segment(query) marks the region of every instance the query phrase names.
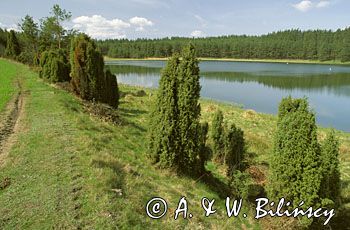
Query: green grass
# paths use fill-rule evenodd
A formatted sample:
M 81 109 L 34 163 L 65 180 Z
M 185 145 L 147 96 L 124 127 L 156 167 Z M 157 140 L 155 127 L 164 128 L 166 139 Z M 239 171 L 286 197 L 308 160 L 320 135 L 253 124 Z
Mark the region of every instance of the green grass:
M 16 90 L 16 86 L 14 82 L 17 76 L 16 75 L 16 66 L 9 62 L 5 60 L 0 58 L 0 67 L 1 65 L 0 72 L 0 113 L 4 108 L 7 103 L 12 97 L 14 94 Z
M 88 115 L 84 111 L 80 101 L 71 94 L 43 83 L 27 66 L 1 61 L 0 70 L 5 65 L 13 65 L 15 76 L 20 76 L 24 81 L 24 89 L 27 93 L 24 111 L 25 115 L 18 136 L 18 140 L 7 157 L 5 165 L 0 170 L 0 183 L 5 178 L 10 178 L 11 182 L 10 186 L 0 191 L 0 229 L 45 229 L 54 228 L 115 229 L 160 229 L 261 229 L 260 222 L 253 219 L 254 209 L 245 203 L 245 210 L 249 218 L 243 219 L 243 210 L 240 217 L 227 219 L 224 202 L 211 186 L 190 178 L 179 177 L 168 171 L 155 168 L 146 157 L 147 149 L 147 126 L 149 118 L 149 110 L 155 99 L 155 90 L 145 89 L 147 96 L 137 97 L 133 93 L 143 88 L 120 85 L 120 89 L 125 95 L 121 100 L 119 112 L 124 125 L 115 126 Z M 201 100 L 202 119 L 211 122 L 213 112 L 218 108 L 224 111 L 226 123 L 234 122 L 244 130 L 248 146 L 249 162 L 266 175 L 272 144 L 272 138 L 276 125 L 276 117 L 245 110 L 231 105 L 208 100 Z M 350 134 L 338 131 L 338 135 L 341 139 L 341 164 L 344 198 L 350 198 Z M 168 201 L 169 209 L 167 215 L 160 220 L 152 220 L 146 216 L 145 205 L 153 196 L 160 196 Z M 174 220 L 174 211 L 179 200 L 184 195 L 189 201 L 189 208 L 194 217 L 189 220 Z M 200 204 L 201 197 L 216 198 L 217 213 L 210 217 L 206 218 Z M 225 181 L 224 168 L 210 162 L 207 166 L 219 180 Z M 320 139 L 324 138 L 326 129 L 319 128 Z M 115 193 L 112 189 L 121 189 L 122 194 Z

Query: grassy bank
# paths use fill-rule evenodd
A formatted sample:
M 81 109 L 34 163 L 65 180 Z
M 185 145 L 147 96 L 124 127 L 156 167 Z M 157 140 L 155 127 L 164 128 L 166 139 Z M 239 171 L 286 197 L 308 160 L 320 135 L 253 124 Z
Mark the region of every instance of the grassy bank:
M 212 228 L 249 228 L 258 229 L 258 223 L 251 218 L 244 219 L 243 217 L 227 219 L 223 202 L 212 187 L 189 178 L 180 178 L 170 172 L 156 169 L 149 162 L 146 156 L 146 133 L 149 108 L 154 98 L 149 96 L 139 97 L 133 95 L 135 88 L 121 87 L 126 96 L 121 100 L 120 113 L 123 125 L 115 126 L 88 115 L 84 110 L 80 101 L 69 93 L 46 84 L 39 79 L 36 73 L 31 72 L 27 67 L 19 64 L 10 64 L 15 66 L 17 75 L 24 79 L 23 88 L 27 93 L 23 119 L 16 143 L 4 160 L 5 164 L 0 168 L 0 183 L 7 181 L 7 186 L 0 189 L 0 229 L 29 228 L 33 229 L 64 228 L 113 229 L 117 228 L 128 229 L 132 226 L 137 229 Z M 167 199 L 169 207 L 168 214 L 162 220 L 152 220 L 146 216 L 145 205 L 154 195 Z M 185 196 L 189 200 L 190 210 L 194 217 L 190 220 L 174 219 L 174 211 L 181 196 Z M 200 203 L 203 196 L 220 200 L 217 204 L 221 209 L 211 218 L 205 218 Z M 252 210 L 246 212 L 252 217 Z
M 202 57 L 198 59 L 204 61 L 218 61 L 239 62 L 250 62 L 271 63 L 282 63 L 286 64 L 286 63 L 290 64 L 294 63 L 295 64 L 314 64 L 333 65 L 342 65 L 349 66 L 350 62 L 333 61 L 329 61 L 309 60 L 305 60 L 285 59 L 245 59 L 225 58 L 210 58 Z M 145 58 L 141 59 L 131 58 L 118 58 L 104 57 L 105 62 L 106 61 L 110 61 L 135 60 L 133 61 L 140 60 L 159 60 L 163 61 L 169 59 L 167 58 Z
M 0 168 L 0 184 L 6 177 L 10 184 L 5 188 L 0 190 L 0 229 L 26 228 L 37 229 L 59 228 L 108 229 L 130 229 L 131 225 L 135 229 L 261 229 L 260 222 L 254 220 L 254 209 L 246 204 L 239 217 L 228 219 L 225 210 L 224 201 L 218 194 L 218 187 L 189 178 L 179 177 L 168 171 L 155 168 L 146 157 L 147 149 L 147 133 L 150 108 L 154 102 L 156 90 L 121 85 L 119 89 L 123 92 L 119 112 L 122 124 L 118 126 L 102 121 L 86 113 L 81 101 L 69 93 L 44 83 L 27 66 L 2 61 L 0 67 L 8 65 L 15 70 L 14 75 L 20 77 L 24 82 L 22 86 L 26 94 L 24 113 L 16 143 L 11 150 L 5 160 L 5 165 Z M 276 117 L 209 100 L 201 100 L 202 112 L 202 119 L 211 122 L 213 113 L 218 107 L 223 111 L 227 122 L 233 122 L 244 130 L 248 149 L 248 160 L 253 166 L 249 169 L 256 183 L 265 183 L 269 159 L 269 154 L 272 148 L 272 138 L 276 125 Z M 341 164 L 343 197 L 349 200 L 350 196 L 350 134 L 338 131 L 338 135 L 341 139 Z M 160 196 L 168 201 L 169 209 L 167 215 L 159 220 L 152 220 L 146 216 L 145 205 L 153 196 Z M 174 212 L 182 195 L 188 199 L 190 212 L 194 216 L 191 220 L 174 219 Z M 200 203 L 202 197 L 215 198 L 218 211 L 206 219 Z M 225 182 L 224 168 L 218 167 L 210 161 L 206 167 L 214 172 L 217 181 Z M 326 129 L 320 128 L 319 133 L 320 139 L 324 138 Z M 137 94 L 139 90 L 144 90 L 146 95 Z M 243 218 L 244 210 L 248 214 L 248 218 Z

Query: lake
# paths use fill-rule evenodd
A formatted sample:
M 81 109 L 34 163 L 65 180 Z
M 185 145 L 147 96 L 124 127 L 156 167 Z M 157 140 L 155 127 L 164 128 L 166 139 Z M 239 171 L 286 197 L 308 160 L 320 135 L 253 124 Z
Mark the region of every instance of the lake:
M 242 62 L 210 61 L 203 61 L 200 63 L 201 75 L 201 96 L 207 98 L 239 105 L 247 109 L 252 109 L 259 112 L 273 114 L 277 114 L 278 109 L 278 105 L 282 98 L 290 95 L 293 97 L 308 97 L 310 106 L 316 112 L 317 123 L 325 127 L 333 127 L 350 133 L 350 66 L 306 64 L 274 63 Z M 158 86 L 161 68 L 165 66 L 166 61 L 122 61 L 106 62 L 108 67 L 117 78 L 120 83 L 154 88 Z

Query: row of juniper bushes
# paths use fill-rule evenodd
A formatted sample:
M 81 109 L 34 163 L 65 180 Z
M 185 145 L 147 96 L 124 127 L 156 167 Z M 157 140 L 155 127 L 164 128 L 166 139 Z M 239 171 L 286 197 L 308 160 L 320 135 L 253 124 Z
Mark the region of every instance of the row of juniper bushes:
M 179 54 L 173 55 L 168 61 L 166 66 L 162 71 L 156 102 L 152 111 L 149 135 L 149 156 L 158 167 L 169 169 L 179 174 L 197 178 L 208 173 L 205 166 L 209 160 L 226 165 L 226 171 L 232 195 L 247 198 L 249 191 L 247 184 L 250 175 L 244 171 L 248 166 L 245 159 L 246 149 L 243 130 L 238 127 L 239 124 L 226 124 L 223 112 L 219 110 L 214 113 L 211 127 L 206 123 L 200 123 L 201 108 L 199 101 L 201 88 L 200 83 L 199 68 L 194 46 L 190 44 Z M 307 98 L 295 99 L 288 97 L 282 100 L 279 106 L 277 129 L 274 135 L 274 147 L 270 157 L 269 182 L 265 189 L 270 199 L 277 201 L 283 198 L 292 202 L 295 208 L 304 200 L 304 207 L 323 208 L 335 208 L 340 206 L 341 202 L 340 196 L 339 143 L 334 131 L 330 131 L 321 144 L 319 143 L 315 118 L 315 113 L 310 110 Z M 317 226 L 321 221 L 302 218 L 297 224 L 303 227 Z M 210 133 L 211 145 L 209 145 L 207 140 Z
M 105 71 L 105 67 L 103 57 L 96 45 L 95 41 L 85 34 L 71 30 L 67 32 L 61 24 L 71 18 L 71 13 L 63 9 L 58 5 L 54 5 L 51 10 L 50 16 L 41 19 L 40 26 L 28 15 L 23 18 L 19 26 L 23 31 L 19 33 L 13 31 L 7 32 L 6 48 L 4 53 L 5 57 L 16 60 L 35 67 L 39 72 L 39 76 L 50 83 L 67 82 L 71 82 L 71 87 L 75 93 L 85 100 L 105 103 L 117 109 L 119 102 L 119 96 L 117 79 L 109 70 Z

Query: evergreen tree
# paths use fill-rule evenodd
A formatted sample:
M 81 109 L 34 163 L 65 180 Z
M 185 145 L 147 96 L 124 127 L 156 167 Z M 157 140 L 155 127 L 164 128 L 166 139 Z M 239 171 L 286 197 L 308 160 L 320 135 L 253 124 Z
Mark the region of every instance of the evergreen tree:
M 320 207 L 320 199 L 319 195 L 322 176 L 322 172 L 320 156 L 320 147 L 317 140 L 317 130 L 315 122 L 315 117 L 314 113 L 310 112 L 307 99 L 293 99 L 290 97 L 283 99 L 279 107 L 277 130 L 274 140 L 274 145 L 273 156 L 271 160 L 270 173 L 270 195 L 273 200 L 278 200 L 283 197 L 287 200 L 291 201 L 295 207 L 302 201 L 305 201 L 305 206 Z
M 102 93 L 104 93 L 103 99 L 102 101 L 107 104 L 111 105 L 112 107 L 117 108 L 119 104 L 119 90 L 116 76 L 112 74 L 108 69 L 105 73 L 104 87 L 102 89 Z
M 0 57 L 5 56 L 5 51 L 7 43 L 7 34 L 6 30 L 2 30 L 0 27 Z
M 179 59 L 176 55 L 170 58 L 162 72 L 158 91 L 156 104 L 151 115 L 150 136 L 149 148 L 151 157 L 154 162 L 159 162 L 162 167 L 172 167 L 178 170 L 180 166 L 179 161 L 179 150 L 178 127 L 178 77 Z
M 50 14 L 52 15 L 43 19 L 42 18 L 40 28 L 41 26 L 40 40 L 40 50 L 43 51 L 47 50 L 49 48 L 57 48 L 59 49 L 64 48 L 62 45 L 63 42 L 65 37 L 67 36 L 67 32 L 62 25 L 63 22 L 70 20 L 71 16 L 71 13 L 63 9 L 61 9 L 59 5 L 55 4 L 52 8 Z M 69 46 L 69 44 L 65 45 Z
M 223 118 L 224 120 L 223 114 L 221 110 L 217 110 L 214 116 L 212 123 L 212 129 L 211 136 L 213 143 L 213 150 L 215 159 L 222 163 L 224 159 L 225 151 L 224 141 L 224 137 Z
M 333 207 L 339 205 L 340 199 L 340 181 L 339 156 L 339 141 L 336 137 L 334 131 L 331 131 L 328 135 L 322 146 L 322 162 L 323 176 L 321 186 L 321 195 L 323 199 L 333 200 Z
M 191 44 L 184 49 L 182 55 L 182 59 L 179 66 L 179 77 L 178 98 L 179 120 L 179 125 L 180 151 L 180 159 L 181 169 L 188 173 L 192 172 L 196 174 L 200 172 L 193 172 L 199 158 L 200 142 L 198 137 L 200 136 L 200 124 L 199 120 L 200 116 L 200 106 L 199 102 L 201 86 L 199 80 L 200 80 L 199 71 L 198 60 L 196 57 L 194 46 Z
M 68 61 L 65 54 L 62 50 L 55 51 L 51 50 L 42 53 L 40 61 L 40 66 L 41 68 L 39 72 L 39 76 L 44 79 L 47 79 L 48 81 L 53 83 L 60 82 L 68 81 L 70 78 L 69 74 L 70 68 Z
M 205 166 L 206 162 L 210 159 L 211 155 L 211 149 L 206 145 L 207 141 L 208 135 L 209 126 L 207 122 L 205 122 L 200 124 L 200 151 L 199 158 L 196 171 L 200 173 L 205 171 Z
M 72 84 L 73 88 L 83 99 L 100 101 L 101 97 L 99 88 L 104 77 L 104 67 L 103 58 L 101 54 L 97 51 L 93 41 L 86 35 L 82 34 L 75 38 L 72 42 L 71 51 L 71 60 L 72 72 L 71 70 Z
M 39 31 L 37 23 L 34 22 L 33 18 L 28 15 L 26 15 L 22 20 L 22 21 L 19 25 L 23 32 L 24 42 L 24 48 L 19 58 L 21 62 L 26 63 L 31 65 L 39 63 L 38 62 L 38 41 Z
M 235 197 L 241 198 L 243 199 L 247 199 L 249 195 L 250 189 L 250 188 L 253 183 L 252 179 L 249 173 L 243 172 L 239 170 L 234 170 L 229 177 L 229 185 Z
M 53 31 L 53 29 L 55 26 L 54 18 L 52 17 L 45 17 L 47 18 L 40 19 L 40 24 L 39 43 L 39 51 L 42 52 L 43 52 L 50 49 L 57 49 L 58 47 L 55 41 L 55 35 Z
M 5 52 L 5 56 L 9 57 L 10 58 L 16 59 L 17 57 L 20 53 L 21 52 L 19 43 L 15 33 L 15 31 L 11 30 L 8 34 L 7 40 L 7 44 Z
M 206 147 L 206 143 L 208 128 L 207 124 L 200 124 L 199 120 L 200 112 L 200 106 L 198 101 L 200 96 L 199 71 L 198 63 L 193 45 L 190 45 L 183 50 L 181 62 L 176 55 L 169 60 L 166 67 L 162 72 L 156 106 L 152 113 L 150 136 L 150 155 L 154 162 L 158 162 L 163 167 L 175 168 L 178 172 L 193 175 L 197 175 L 204 171 L 204 165 L 210 155 Z
M 243 163 L 245 148 L 244 136 L 244 132 L 239 128 L 232 124 L 227 129 L 225 133 L 225 142 L 224 140 L 225 148 L 225 163 L 227 166 L 227 176 L 231 177 L 236 170 L 243 171 L 244 169 L 244 163 Z
M 36 48 L 37 41 L 39 32 L 38 28 L 38 24 L 34 22 L 33 17 L 26 15 L 23 19 L 22 17 L 22 21 L 19 25 L 19 26 L 23 32 L 26 42 L 26 46 L 28 46 L 35 50 Z
M 104 70 L 104 62 L 103 57 L 96 47 L 96 45 L 86 34 L 81 34 L 72 40 L 70 62 L 71 60 L 71 84 L 76 93 L 80 95 L 83 99 L 107 103 L 112 106 L 117 107 L 119 98 L 118 93 L 116 78 L 112 76 L 109 72 L 105 73 Z

